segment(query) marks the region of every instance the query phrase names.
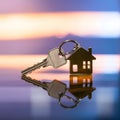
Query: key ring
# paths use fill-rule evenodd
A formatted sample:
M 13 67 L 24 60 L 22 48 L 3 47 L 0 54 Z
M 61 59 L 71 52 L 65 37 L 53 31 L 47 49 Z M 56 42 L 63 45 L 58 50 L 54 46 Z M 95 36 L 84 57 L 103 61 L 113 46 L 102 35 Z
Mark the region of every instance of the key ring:
M 80 46 L 78 42 L 74 40 L 66 40 L 60 44 L 59 49 L 59 54 L 63 56 L 70 54 L 71 54 L 79 48 Z M 69 43 L 67 42 L 71 42 L 75 44 L 74 48 L 69 52 L 63 53 L 63 51 L 62 47 L 65 43 Z
M 75 108 L 78 104 L 78 103 L 81 101 L 76 98 L 77 99 L 75 99 L 65 94 L 61 94 L 59 98 L 59 103 L 62 107 L 67 108 Z M 61 100 L 64 96 L 65 97 L 74 103 L 73 105 L 69 106 L 62 103 Z

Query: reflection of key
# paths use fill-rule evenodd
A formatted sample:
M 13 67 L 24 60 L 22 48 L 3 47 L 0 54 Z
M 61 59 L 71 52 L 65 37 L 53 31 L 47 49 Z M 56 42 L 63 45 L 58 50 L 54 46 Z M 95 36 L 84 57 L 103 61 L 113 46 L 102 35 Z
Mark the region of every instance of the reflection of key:
M 49 96 L 53 97 L 57 99 L 59 99 L 60 95 L 65 93 L 67 89 L 66 83 L 65 85 L 64 83 L 57 80 L 53 80 L 52 82 L 44 82 L 38 81 L 29 77 L 28 77 L 24 75 L 22 77 L 23 81 L 24 80 L 40 87 L 41 87 L 47 91 Z
M 41 67 L 54 66 L 52 67 L 57 68 L 65 64 L 66 64 L 67 61 L 65 56 L 60 56 L 59 53 L 59 49 L 58 48 L 54 48 L 56 49 L 52 49 L 48 54 L 48 57 L 45 59 L 40 63 L 33 65 L 33 66 L 26 69 L 22 71 L 22 74 L 26 74 L 33 71 L 34 70 L 35 70 Z
M 28 82 L 40 87 L 44 89 L 48 92 L 48 95 L 54 98 L 58 99 L 59 104 L 63 107 L 66 108 L 73 108 L 77 106 L 79 102 L 79 100 L 75 99 L 70 95 L 70 96 L 66 94 L 67 90 L 67 85 L 64 83 L 57 80 L 53 80 L 52 82 L 45 82 L 37 81 L 36 79 L 32 79 L 32 78 L 25 75 L 22 75 L 22 79 Z M 66 100 L 68 103 L 69 104 L 66 104 Z M 65 104 L 64 102 L 65 100 Z

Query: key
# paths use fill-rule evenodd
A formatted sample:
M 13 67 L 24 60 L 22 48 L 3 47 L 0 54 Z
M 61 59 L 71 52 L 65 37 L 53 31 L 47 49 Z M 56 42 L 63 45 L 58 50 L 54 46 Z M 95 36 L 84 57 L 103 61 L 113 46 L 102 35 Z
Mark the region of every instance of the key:
M 46 90 L 48 91 L 48 95 L 53 97 L 57 99 L 59 99 L 61 95 L 64 95 L 67 89 L 66 83 L 65 85 L 64 83 L 57 80 L 53 80 L 53 81 L 49 83 L 47 82 L 45 83 L 47 86 Z
M 33 79 L 30 77 L 28 77 L 24 75 L 22 75 L 22 79 L 33 84 L 38 86 L 44 89 L 48 92 L 48 95 L 57 99 L 59 99 L 61 95 L 64 95 L 67 89 L 67 85 L 64 83 L 57 80 L 53 80 L 52 82 L 44 82 L 38 81 L 34 79 Z
M 35 70 L 41 67 L 54 66 L 52 67 L 57 68 L 67 63 L 66 57 L 64 56 L 60 56 L 59 53 L 59 48 L 54 48 L 56 49 L 52 49 L 48 54 L 48 57 L 41 62 L 32 66 L 33 67 L 30 67 L 22 71 L 22 74 L 26 74 L 33 71 L 34 70 Z

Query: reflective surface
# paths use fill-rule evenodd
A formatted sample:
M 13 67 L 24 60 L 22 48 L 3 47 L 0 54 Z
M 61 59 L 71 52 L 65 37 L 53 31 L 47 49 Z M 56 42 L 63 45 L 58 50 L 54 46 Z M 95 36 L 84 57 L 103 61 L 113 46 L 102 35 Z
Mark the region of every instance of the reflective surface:
M 80 99 L 82 99 L 78 105 L 73 109 L 67 109 L 63 108 L 59 105 L 57 100 L 49 96 L 48 95 L 46 91 L 38 87 L 26 82 L 21 79 L 21 73 L 20 73 L 22 69 L 16 69 L 16 65 L 14 69 L 8 68 L 4 68 L 0 69 L 0 77 L 1 75 L 0 84 L 0 119 L 24 119 L 28 120 L 29 119 L 38 120 L 43 119 L 47 120 L 60 119 L 83 119 L 81 120 L 88 119 L 112 119 L 119 118 L 120 105 L 119 102 L 120 98 L 119 89 L 120 82 L 119 81 L 119 73 L 117 72 L 113 74 L 111 73 L 97 73 L 92 75 L 84 76 L 72 76 L 67 72 L 62 72 L 58 69 L 59 70 L 54 70 L 51 68 L 49 68 L 49 72 L 45 73 L 40 72 L 40 70 L 36 71 L 35 72 L 31 74 L 31 76 L 38 79 L 38 80 L 45 81 L 51 81 L 55 79 L 59 80 L 67 84 L 67 86 L 69 89 L 73 94 L 74 95 Z M 87 79 L 87 84 L 85 79 Z M 91 81 L 92 79 L 92 85 L 91 83 L 90 85 Z

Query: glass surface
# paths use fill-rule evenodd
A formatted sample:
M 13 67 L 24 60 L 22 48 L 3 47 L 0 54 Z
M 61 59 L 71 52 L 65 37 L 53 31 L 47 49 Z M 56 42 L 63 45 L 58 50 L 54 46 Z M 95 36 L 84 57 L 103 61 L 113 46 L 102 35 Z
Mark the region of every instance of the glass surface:
M 64 71 L 63 67 L 62 67 L 57 70 L 55 70 L 51 67 L 45 68 L 45 71 L 41 72 L 43 70 L 41 69 L 36 71 L 28 75 L 38 80 L 45 81 L 49 81 L 49 82 L 55 79 L 60 81 L 66 83 L 69 90 L 73 92 L 80 100 L 80 102 L 75 108 L 71 109 L 67 109 L 62 107 L 58 104 L 58 100 L 53 98 L 49 96 L 45 90 L 31 84 L 21 79 L 21 73 L 20 73 L 24 68 L 25 67 L 16 69 L 18 67 L 14 66 L 13 65 L 13 69 L 9 68 L 0 69 L 0 77 L 1 75 L 0 84 L 0 119 L 43 119 L 47 120 L 60 119 L 80 119 L 84 120 L 89 119 L 112 119 L 119 118 L 120 104 L 119 105 L 120 94 L 119 89 L 120 85 L 119 80 L 119 72 L 115 73 L 95 73 L 91 75 L 86 76 L 82 75 L 83 76 L 77 76 L 71 75 L 67 72 L 69 71 Z M 92 84 L 91 86 L 96 89 L 89 94 L 89 90 L 91 81 L 92 79 Z M 83 85 L 85 84 L 88 79 L 88 86 Z M 77 95 L 74 90 L 77 90 L 78 89 Z M 83 83 L 81 83 L 81 79 L 83 79 Z M 78 92 L 81 91 L 82 89 L 82 92 Z M 48 71 L 46 70 L 49 69 Z M 88 93 L 85 92 L 87 91 Z

